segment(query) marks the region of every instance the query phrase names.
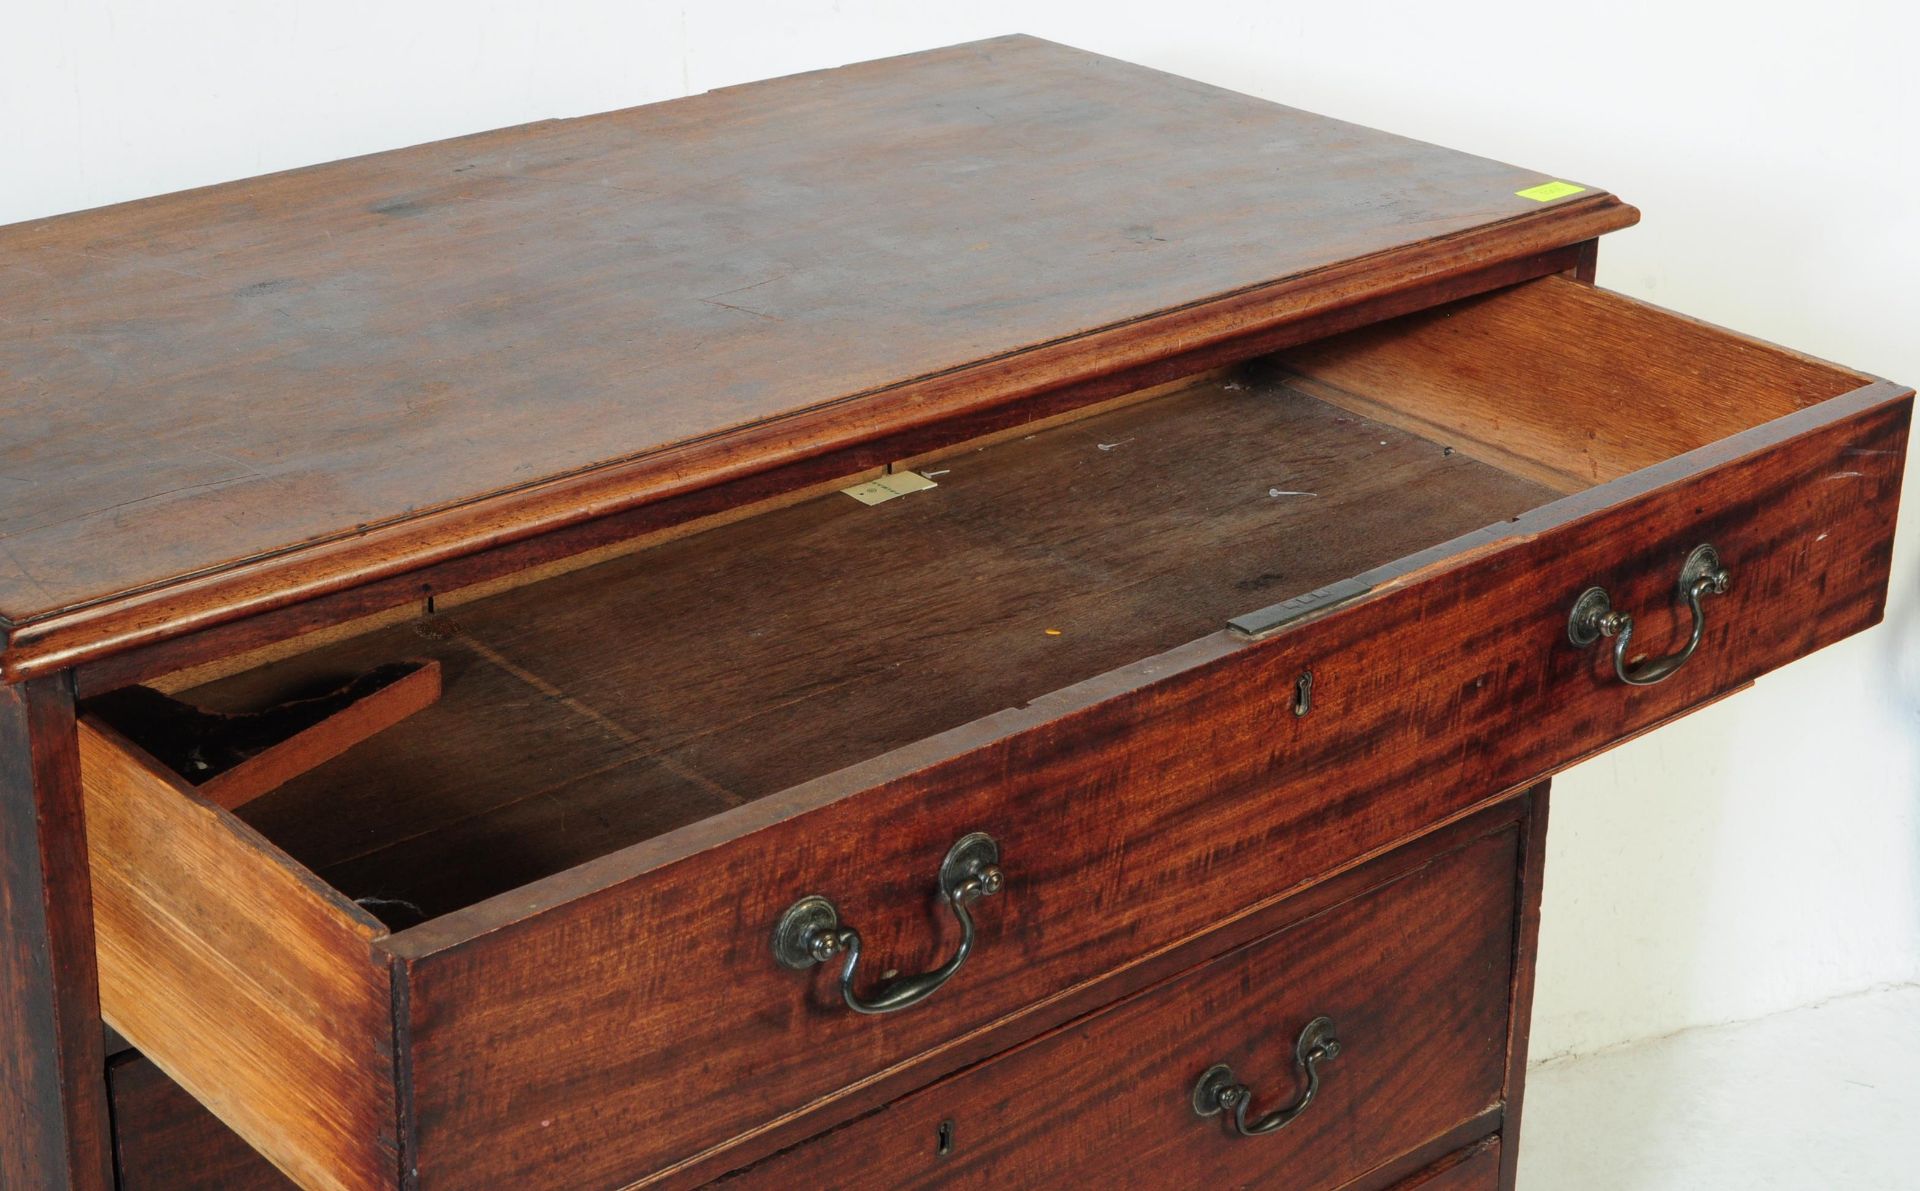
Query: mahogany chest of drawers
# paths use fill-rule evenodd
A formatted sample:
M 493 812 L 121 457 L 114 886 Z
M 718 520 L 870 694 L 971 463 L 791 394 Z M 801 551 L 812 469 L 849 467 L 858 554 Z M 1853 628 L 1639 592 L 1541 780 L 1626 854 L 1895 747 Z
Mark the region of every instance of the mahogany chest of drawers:
M 1596 288 L 1596 239 L 1637 215 L 1604 191 L 1292 110 L 1019 36 L 466 138 L 0 229 L 1 902 L 6 1187 L 473 1188 L 1042 1186 L 1491 1187 L 1513 1184 L 1550 775 L 1881 618 L 1912 391 Z

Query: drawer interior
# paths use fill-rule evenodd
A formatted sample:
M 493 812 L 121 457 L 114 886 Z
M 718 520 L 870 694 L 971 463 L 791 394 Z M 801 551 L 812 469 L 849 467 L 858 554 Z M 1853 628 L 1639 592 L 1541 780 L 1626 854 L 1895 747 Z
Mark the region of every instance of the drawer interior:
M 382 665 L 415 658 L 439 663 L 440 699 L 272 789 L 238 811 L 251 827 L 396 930 L 452 911 L 1220 631 L 1229 618 L 1323 587 L 1862 386 L 1865 377 L 1553 277 L 1395 321 L 900 465 L 936 485 L 870 506 L 835 490 L 671 536 L 618 557 L 498 592 L 438 597 L 410 618 L 222 675 L 203 671 L 164 684 L 174 697 L 216 712 L 244 712 L 313 694 Z M 136 743 L 163 729 L 111 695 L 98 711 Z

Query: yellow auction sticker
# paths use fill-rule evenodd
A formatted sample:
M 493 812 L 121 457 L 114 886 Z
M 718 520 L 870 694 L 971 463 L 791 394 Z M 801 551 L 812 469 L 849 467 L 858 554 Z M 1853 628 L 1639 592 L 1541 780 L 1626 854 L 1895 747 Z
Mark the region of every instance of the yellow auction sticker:
M 1530 187 L 1515 192 L 1516 196 L 1540 202 L 1545 202 L 1583 192 L 1585 187 L 1562 181 L 1555 180 Z

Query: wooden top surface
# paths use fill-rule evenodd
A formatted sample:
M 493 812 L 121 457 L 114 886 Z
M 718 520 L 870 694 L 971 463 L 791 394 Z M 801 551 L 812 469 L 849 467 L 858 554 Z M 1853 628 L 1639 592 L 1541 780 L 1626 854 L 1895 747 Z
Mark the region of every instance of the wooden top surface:
M 128 641 L 171 616 L 203 625 L 244 613 L 271 586 L 317 590 L 540 531 L 562 515 L 612 511 L 740 469 L 760 468 L 1102 369 L 1119 333 L 1158 351 L 1246 328 L 1250 318 L 1287 319 L 1300 282 L 1352 261 L 1346 293 L 1406 280 L 1409 255 L 1471 232 L 1478 260 L 1571 242 L 1633 222 L 1634 212 L 1597 189 L 1544 204 L 1515 196 L 1544 175 L 1342 123 L 1028 37 L 1010 37 L 741 87 L 604 115 L 513 128 L 0 229 L 0 618 L 16 629 L 115 614 Z

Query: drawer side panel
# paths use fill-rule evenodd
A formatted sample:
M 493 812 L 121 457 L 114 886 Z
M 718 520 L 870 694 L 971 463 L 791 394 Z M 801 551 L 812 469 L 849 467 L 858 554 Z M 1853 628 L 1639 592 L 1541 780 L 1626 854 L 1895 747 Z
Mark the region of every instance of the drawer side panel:
M 1327 386 L 1308 389 L 1327 400 L 1438 441 L 1565 492 L 1585 489 L 1737 434 L 1748 427 L 1856 389 L 1872 378 L 1561 276 L 1546 278 L 1280 352 L 1277 364 Z
M 394 1186 L 398 1171 L 389 976 L 370 948 L 382 930 L 287 861 L 231 816 L 199 798 L 103 725 L 83 720 L 79 730 L 103 1018 L 163 1070 L 302 1186 L 345 1191 Z

